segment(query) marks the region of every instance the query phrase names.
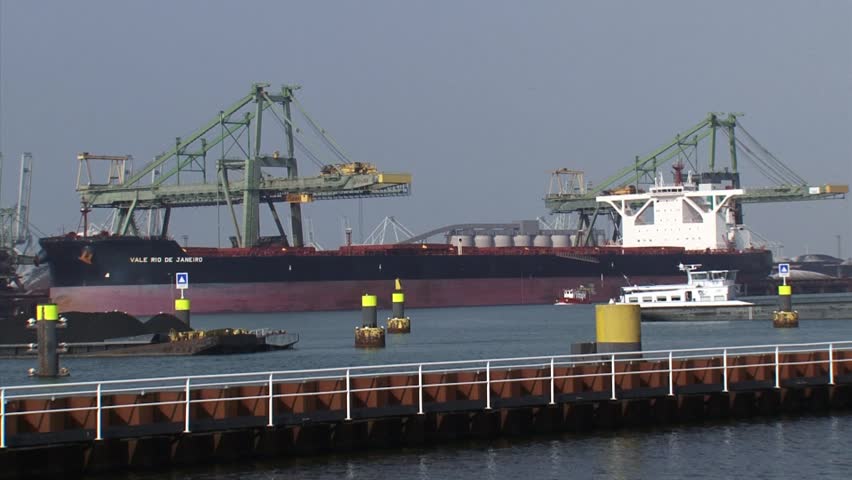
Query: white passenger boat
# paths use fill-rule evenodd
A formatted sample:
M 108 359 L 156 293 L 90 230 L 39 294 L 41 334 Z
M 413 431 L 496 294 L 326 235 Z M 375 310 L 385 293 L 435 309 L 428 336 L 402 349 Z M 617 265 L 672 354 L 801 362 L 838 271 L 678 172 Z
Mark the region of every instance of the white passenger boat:
M 629 286 L 621 288 L 621 296 L 612 303 L 627 304 L 635 304 L 640 306 L 643 318 L 659 320 L 665 320 L 666 311 L 688 310 L 694 313 L 702 311 L 706 314 L 719 314 L 720 319 L 728 315 L 720 314 L 731 307 L 749 307 L 755 304 L 736 299 L 739 287 L 735 284 L 737 270 L 698 270 L 702 265 L 679 265 L 680 270 L 687 274 L 687 284 Z

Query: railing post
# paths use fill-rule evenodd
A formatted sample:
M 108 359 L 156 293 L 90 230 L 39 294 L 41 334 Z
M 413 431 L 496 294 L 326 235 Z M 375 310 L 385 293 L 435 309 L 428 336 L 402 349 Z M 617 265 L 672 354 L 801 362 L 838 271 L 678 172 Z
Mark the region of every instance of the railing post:
M 350 396 L 351 398 L 350 391 L 350 370 L 346 368 L 346 416 L 345 420 L 350 422 L 351 418 L 351 405 L 350 400 L 351 402 Z
M 728 384 L 727 361 L 727 349 L 723 349 L 723 392 L 727 393 L 728 391 Z
M 5 437 L 5 430 L 6 432 L 5 423 L 6 419 L 5 410 L 5 389 L 0 389 L 0 448 L 6 448 Z
M 550 405 L 555 405 L 555 376 L 554 359 L 555 358 L 551 357 L 550 366 Z
M 486 405 L 485 409 L 490 411 L 491 407 L 491 403 L 490 380 L 490 360 L 486 364 Z
M 418 367 L 418 414 L 423 415 L 424 414 L 423 405 L 423 384 L 422 363 Z
M 835 383 L 834 379 L 833 358 L 833 344 L 829 344 L 828 358 L 829 362 L 829 385 L 834 385 Z
M 779 348 L 777 345 L 775 348 L 775 375 L 776 379 L 774 388 L 780 388 L 780 371 L 779 352 Z
M 616 391 L 615 368 L 615 354 L 612 354 L 611 359 L 611 400 L 616 400 Z
M 96 389 L 96 436 L 95 440 L 103 440 L 102 431 L 102 387 L 99 382 Z
M 185 426 L 184 433 L 190 433 L 190 398 L 191 394 L 190 385 L 190 379 L 188 376 L 185 383 Z
M 269 376 L 268 387 L 268 427 L 274 427 L 273 416 L 273 402 L 274 398 L 273 391 L 273 375 L 271 372 Z
M 673 366 L 672 353 L 670 350 L 668 357 L 668 364 L 669 372 L 668 370 L 669 384 L 669 391 L 668 396 L 674 396 L 673 386 Z

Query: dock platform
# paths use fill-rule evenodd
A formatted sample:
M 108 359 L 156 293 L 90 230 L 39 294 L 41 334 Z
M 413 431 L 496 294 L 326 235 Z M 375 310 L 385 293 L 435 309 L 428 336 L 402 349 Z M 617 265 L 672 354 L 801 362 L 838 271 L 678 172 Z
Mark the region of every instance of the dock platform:
M 454 439 L 678 423 L 724 418 L 852 408 L 852 341 L 846 342 L 751 346 L 422 363 L 285 371 L 0 387 L 0 479 L 22 475 L 81 474 L 158 466 L 203 464 L 249 458 L 274 457 L 433 443 Z

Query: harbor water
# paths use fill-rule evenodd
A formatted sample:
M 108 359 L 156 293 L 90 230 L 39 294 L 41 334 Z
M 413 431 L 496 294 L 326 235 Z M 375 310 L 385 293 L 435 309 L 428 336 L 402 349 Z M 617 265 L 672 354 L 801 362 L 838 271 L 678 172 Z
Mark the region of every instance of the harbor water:
M 847 477 L 852 474 L 852 461 L 845 452 L 845 432 L 852 431 L 852 415 L 834 415 L 778 418 L 637 430 L 457 443 L 432 447 L 235 464 L 166 472 L 126 474 L 124 478 L 154 479 L 173 478 L 462 478 L 472 474 L 486 478 L 503 478 L 531 474 L 537 478 L 728 478 L 748 476 L 755 478 Z M 255 354 L 196 357 L 62 358 L 61 365 L 71 370 L 68 382 L 109 379 L 268 371 L 381 364 L 570 354 L 570 344 L 595 340 L 594 306 L 589 305 L 411 309 L 406 312 L 411 318 L 411 335 L 388 335 L 386 349 L 354 349 L 354 328 L 361 323 L 360 311 L 298 313 L 194 315 L 191 321 L 196 329 L 232 328 L 274 328 L 300 334 L 300 340 L 292 350 Z M 642 345 L 647 350 L 852 340 L 852 320 L 803 321 L 797 329 L 774 329 L 770 319 L 750 321 L 647 323 L 642 324 Z M 26 377 L 26 369 L 35 366 L 34 359 L 7 359 L 0 362 L 0 384 L 7 386 L 47 381 Z M 391 313 L 379 311 L 380 324 Z
M 852 414 L 836 416 L 744 421 L 650 430 L 636 430 L 470 442 L 459 442 L 436 447 L 365 452 L 269 462 L 252 462 L 173 471 L 132 474 L 120 477 L 129 480 L 228 479 L 272 480 L 297 479 L 412 479 L 425 480 L 477 478 L 487 480 L 514 478 L 552 479 L 741 479 L 773 479 L 848 478 L 852 473 L 852 461 L 848 454 L 848 433 L 852 427 Z

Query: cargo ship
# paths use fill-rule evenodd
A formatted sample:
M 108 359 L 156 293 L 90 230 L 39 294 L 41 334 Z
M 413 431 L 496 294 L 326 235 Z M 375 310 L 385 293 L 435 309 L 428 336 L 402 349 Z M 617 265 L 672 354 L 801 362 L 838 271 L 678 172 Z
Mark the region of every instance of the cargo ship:
M 149 315 L 172 310 L 178 292 L 175 288 L 176 273 L 188 273 L 188 297 L 192 299 L 193 312 L 260 312 L 358 309 L 361 295 L 367 292 L 378 295 L 381 306 L 389 306 L 395 279 L 401 279 L 408 307 L 434 307 L 533 304 L 549 304 L 568 285 L 594 285 L 591 302 L 609 301 L 627 284 L 674 283 L 682 276 L 677 264 L 700 264 L 708 270 L 739 270 L 739 280 L 745 284 L 765 282 L 773 265 L 770 251 L 760 249 L 736 250 L 732 241 L 734 200 L 743 190 L 693 184 L 664 185 L 661 180 L 650 191 L 597 197 L 599 203 L 615 210 L 621 218 L 621 242 L 617 245 L 585 246 L 555 246 L 534 242 L 532 236 L 520 231 L 509 246 L 476 247 L 453 241 L 445 244 L 421 243 L 382 245 L 346 245 L 330 252 L 271 243 L 248 248 L 183 247 L 171 238 L 109 235 L 84 236 L 75 234 L 40 239 L 43 260 L 49 263 L 52 281 L 51 297 L 62 310 L 98 311 L 119 310 L 135 315 Z

